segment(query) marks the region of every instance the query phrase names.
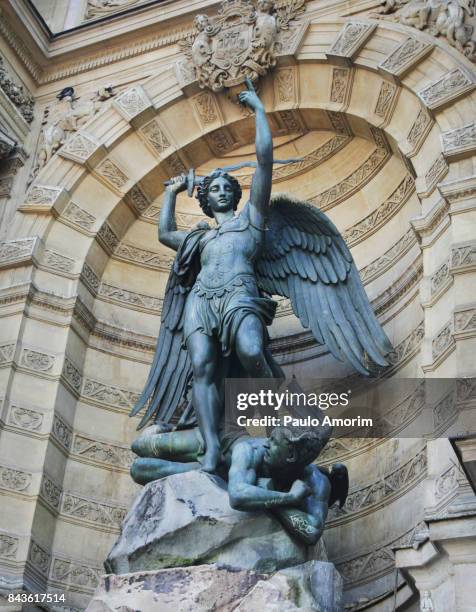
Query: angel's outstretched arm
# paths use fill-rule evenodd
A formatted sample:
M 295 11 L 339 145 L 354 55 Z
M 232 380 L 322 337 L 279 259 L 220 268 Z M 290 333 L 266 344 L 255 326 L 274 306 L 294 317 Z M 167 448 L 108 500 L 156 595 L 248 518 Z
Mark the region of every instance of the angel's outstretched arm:
M 256 136 L 256 145 L 257 168 L 253 177 L 250 194 L 250 220 L 255 227 L 263 228 L 266 212 L 269 205 L 272 181 L 273 153 L 273 146 L 271 133 L 265 110 L 262 103 L 250 82 L 247 82 L 248 90 L 239 94 L 239 100 L 255 111 Z
M 159 219 L 159 241 L 163 244 L 177 251 L 187 235 L 187 232 L 177 230 L 175 218 L 175 208 L 177 193 L 186 189 L 187 183 L 186 176 L 182 175 L 171 179 L 171 184 L 167 186 L 164 197 Z

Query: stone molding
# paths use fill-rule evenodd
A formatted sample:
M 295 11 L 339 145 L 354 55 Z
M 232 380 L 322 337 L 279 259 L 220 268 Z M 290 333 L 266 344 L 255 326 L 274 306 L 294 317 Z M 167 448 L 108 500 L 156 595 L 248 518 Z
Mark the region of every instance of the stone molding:
M 393 245 L 385 253 L 374 260 L 359 271 L 360 278 L 365 286 L 373 280 L 378 277 L 392 266 L 416 244 L 417 244 L 417 240 L 413 230 L 410 229 Z
M 22 265 L 27 265 L 32 263 L 34 254 L 36 252 L 39 241 L 38 237 L 28 237 L 12 240 L 8 240 L 0 242 L 0 268 L 11 268 Z
M 360 22 L 354 20 L 348 22 L 342 27 L 333 43 L 331 45 L 326 55 L 329 60 L 346 63 L 349 63 L 358 53 L 373 33 L 377 24 Z
M 410 36 L 406 38 L 403 42 L 399 43 L 395 49 L 378 65 L 378 69 L 385 74 L 395 78 L 399 82 L 401 78 L 427 56 L 433 50 L 433 45 L 427 42 Z
M 99 582 L 100 575 L 104 573 L 104 569 L 95 565 L 95 563 L 88 560 L 77 560 L 60 556 L 55 556 L 53 552 L 48 581 L 48 585 L 57 587 L 63 592 L 72 590 L 89 595 L 92 595 Z
M 429 109 L 434 110 L 439 109 L 445 105 L 474 89 L 475 85 L 473 77 L 468 75 L 459 68 L 455 68 L 437 79 L 417 93 L 423 102 Z
M 395 560 L 394 549 L 400 547 L 411 545 L 418 533 L 424 525 L 419 524 L 396 538 L 389 541 L 383 542 L 375 543 L 371 549 L 357 556 L 335 561 L 336 567 L 343 578 L 345 587 L 347 589 L 363 584 L 391 572 L 395 571 Z
M 25 197 L 25 201 L 20 205 L 19 210 L 25 213 L 35 213 L 48 212 L 54 209 L 60 215 L 69 199 L 69 194 L 64 188 L 55 186 L 38 184 L 33 184 L 29 189 Z
M 352 138 L 348 135 L 339 134 L 334 136 L 329 140 L 304 156 L 300 162 L 293 164 L 278 166 L 273 167 L 273 184 L 284 180 L 288 180 L 300 174 L 313 168 L 327 160 L 340 151 L 351 142 Z M 248 174 L 236 174 L 235 176 L 243 188 L 250 188 L 251 185 L 252 175 Z M 386 150 L 376 149 L 374 153 L 378 151 L 377 156 L 385 157 L 385 161 L 390 156 Z M 355 171 L 356 175 L 359 170 Z M 379 170 L 381 166 L 379 163 Z
M 127 508 L 119 505 L 90 498 L 85 498 L 71 492 L 64 492 L 62 498 L 61 509 L 60 513 L 62 518 L 80 525 L 86 523 L 94 528 L 108 532 L 119 533 L 121 525 L 127 513 Z
M 106 153 L 105 147 L 95 140 L 93 136 L 84 131 L 80 130 L 67 140 L 65 144 L 58 150 L 58 154 L 63 157 L 73 161 L 83 166 L 87 164 L 92 167 L 96 164 L 94 162 L 103 157 Z
M 381 118 L 384 123 L 388 122 L 395 108 L 398 97 L 399 89 L 395 83 L 383 79 L 379 92 L 377 100 L 375 105 L 374 112 L 375 115 Z
M 124 91 L 115 98 L 113 105 L 125 120 L 136 128 L 141 126 L 148 118 L 155 114 L 153 104 L 149 97 L 141 85 L 136 85 Z
M 19 545 L 20 540 L 19 538 L 4 532 L 0 532 L 0 561 L 2 564 L 9 561 L 16 561 Z
M 0 465 L 0 488 L 11 492 L 20 493 L 28 492 L 32 483 L 32 474 L 18 469 L 9 467 L 4 465 Z
M 375 210 L 355 225 L 341 233 L 343 237 L 349 247 L 354 246 L 374 233 L 390 220 L 404 205 L 415 190 L 414 180 L 410 175 L 406 175 L 391 195 Z
M 330 509 L 326 525 L 331 528 L 345 523 L 370 512 L 374 512 L 383 505 L 390 504 L 420 483 L 427 476 L 427 455 L 426 448 L 422 448 L 410 458 L 404 461 L 395 469 L 375 481 L 357 489 L 350 491 L 343 509 L 334 506 Z
M 405 152 L 408 158 L 416 155 L 434 124 L 432 118 L 425 109 L 420 108 L 418 114 L 407 135 L 406 144 L 405 146 L 407 150 Z
M 476 150 L 476 123 L 474 122 L 461 127 L 443 132 L 440 137 L 441 137 L 442 146 L 445 157 L 450 158 L 457 156 L 463 156 L 472 153 Z
M 77 461 L 88 463 L 104 469 L 109 469 L 113 468 L 122 472 L 129 473 L 130 467 L 135 457 L 129 447 L 124 446 L 120 446 L 111 442 L 103 441 L 89 435 L 85 435 L 75 432 L 73 438 L 72 446 L 69 455 Z

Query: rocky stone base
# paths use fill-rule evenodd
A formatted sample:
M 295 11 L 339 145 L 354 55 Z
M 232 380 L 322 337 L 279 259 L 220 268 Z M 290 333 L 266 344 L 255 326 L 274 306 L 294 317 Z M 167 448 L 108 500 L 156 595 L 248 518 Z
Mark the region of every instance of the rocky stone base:
M 342 579 L 331 563 L 320 561 L 310 561 L 301 565 L 279 571 L 271 575 L 258 572 L 213 564 L 116 575 L 104 575 L 86 612 L 201 612 L 300 612 L 342 612 Z
M 199 471 L 171 476 L 151 483 L 144 487 L 122 524 L 121 533 L 105 563 L 106 572 L 118 574 L 208 564 L 224 565 L 259 572 L 272 573 L 284 568 L 304 563 L 310 559 L 327 560 L 323 555 L 321 545 L 311 550 L 291 536 L 271 514 L 262 512 L 240 512 L 230 507 L 226 483 L 218 477 Z

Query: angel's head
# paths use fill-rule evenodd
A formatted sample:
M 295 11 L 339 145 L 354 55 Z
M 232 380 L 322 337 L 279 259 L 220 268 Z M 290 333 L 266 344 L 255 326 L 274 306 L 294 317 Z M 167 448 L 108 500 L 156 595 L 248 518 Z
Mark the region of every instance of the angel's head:
M 204 213 L 213 219 L 215 212 L 226 212 L 230 210 L 235 211 L 241 198 L 242 192 L 241 187 L 237 179 L 221 169 L 217 169 L 207 176 L 203 178 L 197 189 L 197 198 Z
M 308 429 L 301 427 L 280 426 L 273 429 L 265 445 L 265 453 L 263 459 L 264 463 L 270 468 L 275 470 L 295 467 L 300 468 L 312 463 L 318 456 L 323 448 L 327 443 L 330 437 L 330 432 L 329 428 L 323 427 L 316 429 Z

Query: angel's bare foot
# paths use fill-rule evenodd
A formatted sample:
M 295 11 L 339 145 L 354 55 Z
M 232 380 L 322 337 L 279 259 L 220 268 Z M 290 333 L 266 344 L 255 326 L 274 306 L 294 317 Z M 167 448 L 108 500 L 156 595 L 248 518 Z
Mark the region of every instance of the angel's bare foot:
M 210 473 L 215 473 L 220 462 L 224 461 L 224 457 L 220 450 L 220 446 L 215 446 L 217 447 L 212 447 L 207 450 L 201 462 L 201 470 Z

